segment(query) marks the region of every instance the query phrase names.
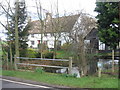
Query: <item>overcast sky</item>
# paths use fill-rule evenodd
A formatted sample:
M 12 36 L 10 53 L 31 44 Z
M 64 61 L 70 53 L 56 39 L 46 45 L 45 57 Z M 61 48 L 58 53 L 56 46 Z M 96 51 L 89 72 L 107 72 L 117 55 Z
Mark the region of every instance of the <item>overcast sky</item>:
M 58 0 L 58 7 L 60 15 L 63 15 L 66 10 L 66 13 L 73 13 L 74 12 L 84 10 L 82 11 L 90 14 L 94 16 L 96 16 L 96 15 L 95 11 L 94 13 L 95 5 L 96 0 Z M 57 0 L 41 0 L 41 2 L 42 8 L 50 12 L 51 12 L 51 7 L 52 5 L 52 10 L 54 13 L 57 4 Z M 33 16 L 37 14 L 35 14 L 36 12 L 36 7 L 35 9 L 36 4 L 35 1 L 37 0 L 26 0 L 26 3 L 28 7 L 28 11 L 32 13 Z
M 96 0 L 58 0 L 58 7 L 60 15 L 62 15 L 65 13 L 63 12 L 69 13 L 73 13 L 77 11 L 81 11 L 81 10 L 86 13 L 88 13 L 93 16 L 96 16 L 97 14 L 95 11 L 94 13 L 95 5 Z M 27 10 L 29 13 L 28 15 L 32 17 L 32 20 L 36 20 L 37 18 L 37 16 L 36 11 L 37 13 L 36 6 L 36 0 L 24 0 L 26 1 L 27 9 Z M 51 7 L 52 5 L 52 9 L 54 13 L 57 4 L 57 0 L 40 0 L 42 7 L 44 9 L 48 11 L 49 12 L 51 12 Z M 2 34 L 2 29 L 3 31 L 1 24 L 0 26 L 0 37 L 1 37 L 5 36 Z M 4 22 L 5 20 L 5 18 L 1 16 L 0 17 L 0 21 Z M 10 0 L 12 6 L 14 5 L 14 1 L 16 0 Z M 0 0 L 0 3 L 1 1 L 4 5 L 5 4 L 5 0 Z M 37 0 L 38 2 L 39 0 Z

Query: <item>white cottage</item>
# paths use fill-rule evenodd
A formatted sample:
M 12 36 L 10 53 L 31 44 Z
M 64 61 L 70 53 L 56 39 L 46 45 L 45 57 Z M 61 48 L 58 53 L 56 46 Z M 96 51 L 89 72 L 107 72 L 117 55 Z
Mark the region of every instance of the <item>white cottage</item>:
M 41 36 L 43 37 L 42 42 L 48 46 L 48 48 L 54 48 L 54 42 L 56 38 L 57 44 L 57 45 L 61 45 L 60 46 L 64 44 L 64 42 L 65 44 L 67 39 L 68 41 L 69 36 L 68 38 L 67 32 L 71 31 L 75 25 L 76 21 L 77 22 L 80 15 L 79 14 L 77 15 L 66 16 L 57 18 L 52 18 L 51 14 L 49 13 L 46 14 L 46 18 L 42 23 L 42 25 L 40 21 L 41 20 L 32 21 L 31 24 L 32 25 L 29 31 L 29 35 L 30 34 L 28 38 L 30 40 L 26 43 L 28 43 L 28 47 L 37 48 L 38 48 L 38 44 L 41 43 Z M 44 34 L 41 34 L 42 33 Z

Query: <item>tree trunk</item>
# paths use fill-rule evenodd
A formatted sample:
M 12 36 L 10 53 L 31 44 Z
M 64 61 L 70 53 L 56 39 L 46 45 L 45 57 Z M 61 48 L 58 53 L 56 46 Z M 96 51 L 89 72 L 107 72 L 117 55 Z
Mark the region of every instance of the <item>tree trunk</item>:
M 40 48 L 41 58 L 43 58 L 43 53 L 42 55 L 43 51 L 43 32 L 41 30 L 41 47 Z
M 15 49 L 16 57 L 19 57 L 19 41 L 18 28 L 18 8 L 19 0 L 16 1 L 16 5 L 15 18 Z M 17 62 L 19 62 L 19 59 L 17 59 Z
M 8 59 L 8 53 L 6 53 L 6 58 L 7 66 L 7 70 L 9 69 L 9 65 L 8 62 L 9 64 Z
M 57 46 L 57 42 L 56 37 L 55 35 L 54 46 L 54 55 L 53 57 L 55 60 L 56 56 Z
M 81 65 L 82 65 L 83 74 L 84 76 L 87 75 L 88 68 L 87 63 L 85 56 L 84 43 L 82 39 L 80 43 L 81 43 L 81 45 L 80 49 L 82 49 L 80 51 L 81 55 L 80 55 L 82 63 Z
M 97 59 L 93 57 L 94 58 L 90 59 L 89 66 L 88 74 L 91 75 L 95 74 L 96 73 L 97 65 Z
M 10 58 L 11 68 L 13 63 L 12 56 L 12 52 L 11 41 L 10 42 Z

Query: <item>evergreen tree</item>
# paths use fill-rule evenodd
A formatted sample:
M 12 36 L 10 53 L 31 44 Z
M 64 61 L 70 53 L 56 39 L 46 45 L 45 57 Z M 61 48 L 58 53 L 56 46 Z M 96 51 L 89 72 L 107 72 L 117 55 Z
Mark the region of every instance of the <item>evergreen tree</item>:
M 98 25 L 99 33 L 99 37 L 102 42 L 111 47 L 112 51 L 112 72 L 114 72 L 114 51 L 116 48 L 116 47 L 119 43 L 120 36 L 119 31 L 119 27 L 118 27 L 120 22 L 119 19 L 119 6 L 118 4 L 120 3 L 116 2 L 100 2 L 96 3 L 97 5 L 96 9 L 94 10 L 98 12 L 97 19 L 98 17 L 98 23 L 99 27 Z
M 96 18 L 98 19 L 98 23 L 99 37 L 102 42 L 109 46 L 113 49 L 115 49 L 118 44 L 118 41 L 120 37 L 119 36 L 119 30 L 118 26 L 119 22 L 119 11 L 118 2 L 97 2 L 96 5 L 95 11 L 99 13 L 98 14 Z
M 30 25 L 25 23 L 27 23 L 27 13 L 26 8 L 25 1 L 20 1 L 22 2 L 18 2 L 18 7 L 16 10 L 16 3 L 15 1 L 15 6 L 13 14 L 10 16 L 9 17 L 9 25 L 8 23 L 9 27 L 8 25 L 9 32 L 7 32 L 8 38 L 6 38 L 10 41 L 12 41 L 12 47 L 13 55 L 15 54 L 14 50 L 15 52 L 15 20 L 16 14 L 17 12 L 17 17 L 18 23 L 17 21 L 18 25 L 18 30 L 19 42 L 19 46 L 20 56 L 25 56 L 26 55 L 27 43 L 25 43 L 29 40 L 27 39 L 28 37 L 28 30 L 30 26 Z

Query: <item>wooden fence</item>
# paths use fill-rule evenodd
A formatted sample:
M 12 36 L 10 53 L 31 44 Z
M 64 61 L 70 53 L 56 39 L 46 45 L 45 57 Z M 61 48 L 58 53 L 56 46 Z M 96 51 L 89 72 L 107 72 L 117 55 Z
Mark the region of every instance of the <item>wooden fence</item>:
M 18 65 L 30 66 L 43 67 L 57 68 L 64 68 L 68 69 L 68 73 L 71 74 L 72 72 L 71 73 L 72 69 L 72 57 L 69 58 L 69 60 L 63 59 L 52 59 L 38 58 L 34 58 L 20 57 L 16 57 L 15 55 L 15 61 L 14 62 L 16 63 L 14 63 L 16 71 L 18 69 Z M 62 61 L 70 63 L 69 64 L 69 66 L 67 67 L 59 66 L 45 65 L 36 64 L 24 63 L 20 63 L 16 62 L 19 61 L 17 59 L 30 60 L 41 60 L 45 61 L 43 60 L 48 61 Z

